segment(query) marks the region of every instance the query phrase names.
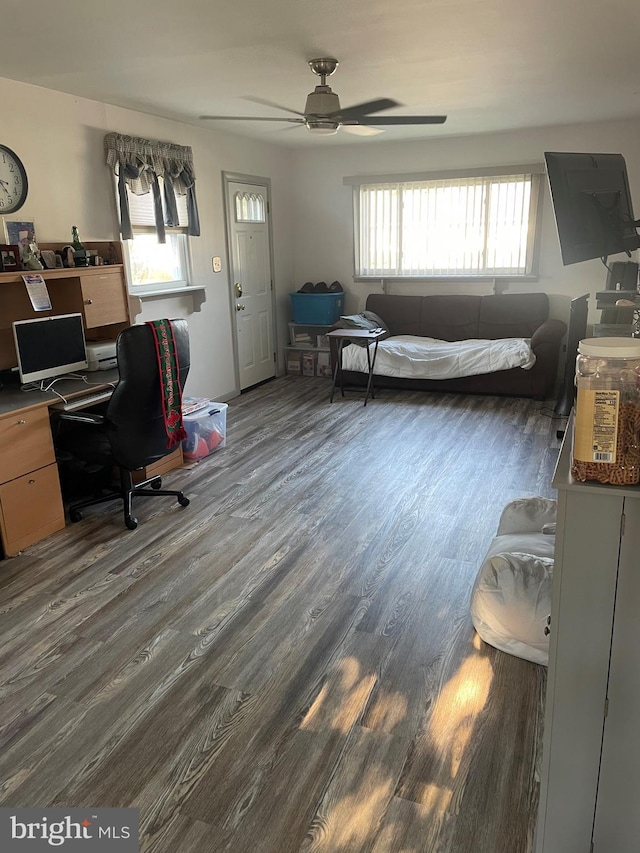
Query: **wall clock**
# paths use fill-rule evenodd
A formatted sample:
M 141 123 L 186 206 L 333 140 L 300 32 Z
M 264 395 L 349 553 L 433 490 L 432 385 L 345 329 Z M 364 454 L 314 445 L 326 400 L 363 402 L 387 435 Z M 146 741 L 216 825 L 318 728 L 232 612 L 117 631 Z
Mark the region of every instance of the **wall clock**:
M 20 209 L 26 200 L 28 189 L 28 183 L 26 171 L 19 157 L 9 148 L 0 143 L 0 214 L 12 213 Z

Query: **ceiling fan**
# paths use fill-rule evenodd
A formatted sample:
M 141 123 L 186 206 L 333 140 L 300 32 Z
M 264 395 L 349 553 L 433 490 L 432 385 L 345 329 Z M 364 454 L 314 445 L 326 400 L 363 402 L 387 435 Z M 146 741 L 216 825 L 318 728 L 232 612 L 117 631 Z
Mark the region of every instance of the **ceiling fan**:
M 375 116 L 371 115 L 401 105 L 393 99 L 380 98 L 342 109 L 338 97 L 326 83 L 326 78 L 334 73 L 339 63 L 335 58 L 318 58 L 308 62 L 313 73 L 320 77 L 320 83 L 307 97 L 304 112 L 300 112 L 260 99 L 251 99 L 258 103 L 284 110 L 297 116 L 297 118 L 240 116 L 218 116 L 206 115 L 198 117 L 203 120 L 241 120 L 286 122 L 306 127 L 313 133 L 327 135 L 335 134 L 341 126 L 347 130 L 355 128 L 378 128 L 391 125 L 443 124 L 446 120 L 446 116 Z

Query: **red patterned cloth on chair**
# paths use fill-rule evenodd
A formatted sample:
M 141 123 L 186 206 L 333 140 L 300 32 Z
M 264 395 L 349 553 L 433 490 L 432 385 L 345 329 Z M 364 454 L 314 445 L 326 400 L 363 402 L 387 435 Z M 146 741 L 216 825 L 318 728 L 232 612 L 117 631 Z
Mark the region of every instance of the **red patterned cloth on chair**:
M 165 426 L 168 438 L 168 448 L 176 447 L 187 435 L 183 425 L 182 414 L 182 400 L 179 379 L 179 366 L 176 346 L 170 319 L 162 319 L 147 322 L 153 333 L 158 361 Z

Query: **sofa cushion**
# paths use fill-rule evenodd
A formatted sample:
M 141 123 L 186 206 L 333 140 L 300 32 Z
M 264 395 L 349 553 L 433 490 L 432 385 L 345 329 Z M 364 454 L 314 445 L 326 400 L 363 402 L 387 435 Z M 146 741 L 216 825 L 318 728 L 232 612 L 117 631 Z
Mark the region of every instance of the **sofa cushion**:
M 531 338 L 535 331 L 547 320 L 549 312 L 549 304 L 547 294 L 543 293 L 522 293 L 520 294 L 502 294 L 482 297 L 479 320 L 479 332 L 478 337 L 485 339 L 498 339 L 508 337 L 520 337 Z
M 423 297 L 420 319 L 420 335 L 450 342 L 484 337 L 479 334 L 479 322 L 482 296 L 449 294 L 447 295 L 429 295 Z
M 365 308 L 378 314 L 386 323 L 392 335 L 417 335 L 452 341 L 476 338 L 493 340 L 512 337 L 531 338 L 535 331 L 547 320 L 549 312 L 549 301 L 546 293 L 471 295 L 449 294 L 416 296 L 369 294 Z
M 399 296 L 383 294 L 371 294 L 367 297 L 366 309 L 375 313 L 381 317 L 392 335 L 421 335 L 420 321 L 423 296 Z

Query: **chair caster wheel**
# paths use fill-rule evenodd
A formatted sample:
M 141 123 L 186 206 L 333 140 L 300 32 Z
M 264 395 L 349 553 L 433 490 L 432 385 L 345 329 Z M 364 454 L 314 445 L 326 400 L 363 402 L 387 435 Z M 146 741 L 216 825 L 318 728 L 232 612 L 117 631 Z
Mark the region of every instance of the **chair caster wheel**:
M 155 480 L 154 480 L 150 483 L 150 487 L 155 490 L 159 490 L 160 489 L 162 485 L 162 481 L 160 477 L 159 477 Z
M 125 521 L 126 527 L 131 530 L 135 530 L 138 525 L 137 519 L 131 516 L 126 516 Z
M 190 500 L 181 493 L 178 497 L 178 502 L 182 507 L 186 507 L 190 504 Z
M 72 510 L 69 514 L 70 521 L 74 523 L 79 521 L 83 518 L 82 514 L 80 510 Z

